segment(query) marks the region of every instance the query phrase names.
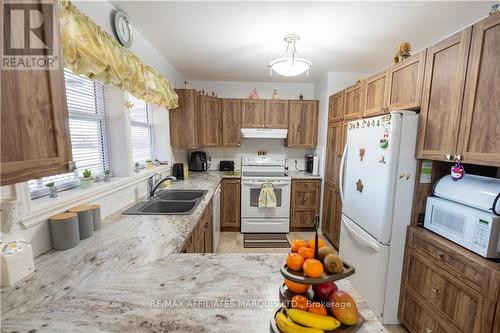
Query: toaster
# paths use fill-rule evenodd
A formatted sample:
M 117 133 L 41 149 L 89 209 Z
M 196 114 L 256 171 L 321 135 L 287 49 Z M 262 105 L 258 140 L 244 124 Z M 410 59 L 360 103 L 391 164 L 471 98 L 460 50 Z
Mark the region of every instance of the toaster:
M 234 161 L 231 161 L 227 160 L 225 161 L 220 161 L 219 168 L 220 171 L 234 171 Z

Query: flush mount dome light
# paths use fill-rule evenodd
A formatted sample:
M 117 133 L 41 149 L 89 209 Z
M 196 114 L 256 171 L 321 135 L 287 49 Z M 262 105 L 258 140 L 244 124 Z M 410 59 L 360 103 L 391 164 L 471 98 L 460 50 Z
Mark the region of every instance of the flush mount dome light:
M 303 58 L 299 58 L 295 47 L 295 43 L 300 39 L 299 35 L 295 34 L 289 34 L 284 37 L 284 39 L 287 43 L 287 48 L 284 55 L 280 58 L 272 60 L 269 65 L 270 69 L 270 75 L 272 76 L 273 71 L 275 71 L 279 74 L 284 76 L 291 77 L 299 75 L 305 72 L 308 76 L 312 63 L 308 60 Z

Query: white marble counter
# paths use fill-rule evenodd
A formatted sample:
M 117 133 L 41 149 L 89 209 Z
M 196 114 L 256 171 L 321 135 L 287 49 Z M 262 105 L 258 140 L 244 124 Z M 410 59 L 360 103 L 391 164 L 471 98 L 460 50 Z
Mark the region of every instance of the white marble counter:
M 315 175 L 308 173 L 304 171 L 290 171 L 290 170 L 285 172 L 293 179 L 302 180 L 300 179 L 309 180 L 318 179 L 322 179 L 320 175 Z

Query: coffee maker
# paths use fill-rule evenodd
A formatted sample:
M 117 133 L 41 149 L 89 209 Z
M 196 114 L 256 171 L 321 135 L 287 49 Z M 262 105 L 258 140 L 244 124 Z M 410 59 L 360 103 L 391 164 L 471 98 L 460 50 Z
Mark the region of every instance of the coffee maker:
M 189 171 L 198 172 L 208 171 L 207 170 L 207 160 L 206 153 L 201 151 L 196 151 L 191 153 L 189 163 Z

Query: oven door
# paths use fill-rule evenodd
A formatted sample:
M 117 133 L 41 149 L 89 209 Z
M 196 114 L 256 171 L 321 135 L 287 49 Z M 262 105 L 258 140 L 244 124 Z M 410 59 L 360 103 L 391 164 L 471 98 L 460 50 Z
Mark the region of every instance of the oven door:
M 289 179 L 281 180 L 268 180 L 242 179 L 241 196 L 241 213 L 243 218 L 289 218 L 290 210 L 290 187 L 291 183 Z M 265 182 L 270 182 L 273 186 L 274 191 L 277 203 L 277 208 L 259 208 L 259 198 L 262 186 Z

